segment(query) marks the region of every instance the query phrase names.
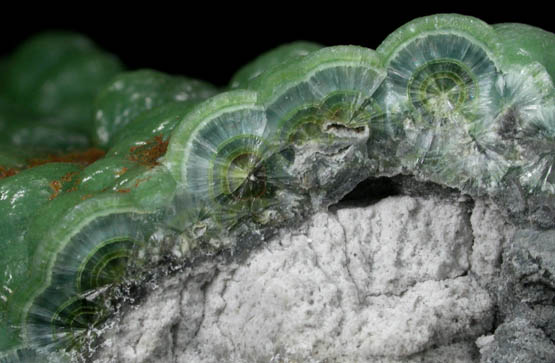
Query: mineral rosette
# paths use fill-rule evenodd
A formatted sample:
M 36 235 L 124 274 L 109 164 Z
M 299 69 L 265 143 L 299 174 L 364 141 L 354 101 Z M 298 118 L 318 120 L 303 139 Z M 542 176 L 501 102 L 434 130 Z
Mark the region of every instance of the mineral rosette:
M 492 26 L 468 16 L 442 14 L 416 19 L 391 33 L 376 50 L 355 46 L 323 46 L 305 41 L 288 44 L 266 53 L 235 73 L 228 88 L 219 89 L 205 82 L 148 70 L 125 71 L 119 61 L 77 33 L 46 33 L 30 39 L 0 63 L 0 213 L 3 217 L 0 226 L 0 362 L 70 358 L 90 351 L 107 320 L 125 299 L 126 289 L 167 265 L 194 264 L 195 259 L 250 250 L 284 226 L 298 224 L 308 216 L 335 203 L 366 178 L 404 174 L 458 189 L 472 196 L 492 196 L 509 217 L 533 227 L 555 228 L 555 187 L 555 35 L 523 24 L 503 24 Z M 515 210 L 507 199 L 507 190 L 519 190 L 524 207 Z

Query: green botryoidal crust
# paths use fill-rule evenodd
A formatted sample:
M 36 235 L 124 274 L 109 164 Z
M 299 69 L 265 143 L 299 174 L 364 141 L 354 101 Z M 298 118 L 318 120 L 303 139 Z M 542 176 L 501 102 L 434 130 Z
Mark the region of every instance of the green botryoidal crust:
M 31 38 L 17 49 L 7 60 L 9 69 L 5 77 L 5 95 L 9 102 L 40 118 L 56 118 L 61 127 L 86 132 L 92 132 L 92 125 L 90 121 L 93 110 L 92 103 L 96 95 L 100 90 L 113 76 L 122 71 L 123 67 L 117 58 L 99 49 L 89 40 L 81 35 L 64 32 L 52 32 L 42 34 Z
M 555 40 L 552 33 L 546 31 L 526 24 L 510 23 L 494 24 L 493 27 L 503 45 L 501 53 L 503 57 L 504 64 L 508 66 L 523 66 L 535 62 L 542 64 L 550 75 L 552 79 L 555 79 L 555 60 L 553 55 L 555 52 Z
M 110 304 L 119 284 L 135 280 L 168 255 L 181 263 L 191 256 L 248 248 L 250 241 L 335 202 L 365 177 L 406 174 L 456 188 L 473 196 L 490 195 L 511 208 L 509 188 L 520 190 L 529 207 L 508 213 L 518 222 L 554 229 L 555 181 L 555 92 L 553 87 L 555 35 L 523 24 L 489 25 L 475 18 L 453 14 L 440 14 L 413 20 L 390 34 L 376 50 L 353 46 L 324 47 L 310 42 L 295 42 L 269 51 L 239 70 L 232 78 L 229 91 L 221 92 L 204 82 L 148 70 L 124 72 L 116 58 L 100 50 L 86 38 L 72 33 L 50 33 L 31 38 L 0 64 L 0 213 L 5 217 L 0 225 L 2 255 L 0 273 L 0 361 L 12 362 L 35 358 L 50 351 L 82 350 L 114 310 Z
M 105 147 L 114 145 L 113 139 L 133 120 L 143 112 L 165 104 L 171 102 L 196 101 L 203 100 L 217 93 L 214 87 L 207 83 L 182 77 L 174 77 L 152 70 L 142 70 L 131 72 L 123 73 L 115 77 L 98 95 L 96 102 L 95 125 L 95 142 L 99 145 Z
M 234 89 L 239 88 L 247 88 L 249 84 L 260 75 L 269 69 L 277 66 L 281 63 L 290 59 L 304 56 L 323 47 L 323 46 L 316 43 L 301 41 L 285 44 L 269 51 L 261 55 L 254 60 L 237 71 L 232 78 L 230 84 L 230 88 Z

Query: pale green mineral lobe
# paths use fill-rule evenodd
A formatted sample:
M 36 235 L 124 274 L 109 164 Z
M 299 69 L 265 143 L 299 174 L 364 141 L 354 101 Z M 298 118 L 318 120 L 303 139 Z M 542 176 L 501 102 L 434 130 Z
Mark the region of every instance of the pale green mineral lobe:
M 178 76 L 172 76 L 152 70 L 141 70 L 119 74 L 98 95 L 96 100 L 95 121 L 95 132 L 93 136 L 97 144 L 103 147 L 108 147 L 114 145 L 114 140 L 125 127 L 143 112 L 164 104 L 172 102 L 199 101 L 208 98 L 216 93 L 216 89 L 208 83 Z
M 97 161 L 89 166 L 79 175 L 81 182 L 79 186 L 79 191 L 86 194 L 83 196 L 86 198 L 109 191 L 118 193 L 122 195 L 129 194 L 143 209 L 152 211 L 165 206 L 172 200 L 176 189 L 176 184 L 169 171 L 162 165 L 142 163 L 127 158 L 113 157 L 107 157 Z
M 499 54 L 500 42 L 492 27 L 475 18 L 453 14 L 440 14 L 414 20 L 402 26 L 386 38 L 376 51 L 384 57 L 388 73 L 385 83 L 384 95 L 381 99 L 383 109 L 388 113 L 387 118 L 393 125 L 396 148 L 400 162 L 416 174 L 428 179 L 475 193 L 496 189 L 510 165 L 490 146 L 495 138 L 493 124 L 496 113 L 496 100 L 495 85 L 499 76 L 500 60 Z
M 341 130 L 354 132 L 358 128 L 365 129 L 368 123 L 363 107 L 371 100 L 371 96 L 386 76 L 381 61 L 374 51 L 365 48 L 352 46 L 336 46 L 315 51 L 304 57 L 292 59 L 278 67 L 270 69 L 257 78 L 250 86 L 259 93 L 259 100 L 265 105 L 268 121 L 273 133 L 280 143 L 289 144 L 296 138 L 316 139 L 324 133 Z
M 97 193 L 113 188 L 116 192 L 120 187 L 118 184 L 119 180 L 125 176 L 129 171 L 137 167 L 137 163 L 126 158 L 114 157 L 104 157 L 84 169 L 79 176 L 80 180 L 79 190 L 90 194 Z
M 136 205 L 130 193 L 105 192 L 95 196 L 87 198 L 87 193 L 76 191 L 60 195 L 49 203 L 42 206 L 37 212 L 40 218 L 35 218 L 30 224 L 28 234 L 24 237 L 30 260 L 30 264 L 25 282 L 12 296 L 12 301 L 9 306 L 10 322 L 16 326 L 24 327 L 23 333 L 27 333 L 26 323 L 29 311 L 33 308 L 35 299 L 50 286 L 60 286 L 60 291 L 52 293 L 67 296 L 66 292 L 63 288 L 64 282 L 54 280 L 57 269 L 61 269 L 66 277 L 77 272 L 73 269 L 65 269 L 63 265 L 57 265 L 58 256 L 75 243 L 81 248 L 84 253 L 95 246 L 94 240 L 86 239 L 87 243 L 74 239 L 84 227 L 101 217 L 116 213 L 142 213 L 141 208 Z M 38 315 L 56 313 L 50 307 Z M 100 229 L 98 233 L 109 233 L 109 231 Z M 78 262 L 78 254 L 74 259 Z M 32 338 L 29 343 L 34 343 Z
M 215 222 L 229 226 L 235 223 L 241 218 L 259 208 L 259 202 L 265 200 L 272 181 L 271 171 L 262 165 L 271 154 L 271 146 L 268 140 L 270 136 L 268 130 L 263 106 L 256 103 L 256 93 L 247 91 L 238 90 L 220 94 L 199 105 L 189 113 L 174 132 L 163 163 L 171 171 L 178 183 L 178 195 L 191 194 L 197 196 L 196 200 L 206 206 Z M 184 206 L 180 208 L 198 208 L 198 206 Z
M 88 135 L 82 131 L 71 127 L 67 127 L 67 121 L 57 116 L 39 116 L 28 109 L 20 107 L 12 102 L 4 96 L 0 95 L 0 141 L 4 147 L 8 148 L 11 145 L 15 152 L 22 151 L 28 154 L 43 152 L 49 152 L 85 148 L 89 146 L 90 142 Z
M 67 190 L 75 176 L 81 170 L 78 165 L 66 163 L 52 163 L 24 171 L 8 178 L 0 179 L 0 215 L 2 215 L 2 222 L 0 226 L 0 248 L 3 252 L 0 257 L 0 350 L 9 349 L 20 342 L 17 330 L 9 324 L 7 313 L 8 305 L 12 303 L 12 296 L 26 281 L 29 267 L 28 260 L 26 233 L 29 225 L 37 216 L 37 211 L 64 190 Z
M 68 240 L 55 242 L 47 239 L 42 243 L 50 243 L 55 252 L 55 260 L 50 258 L 49 279 L 34 297 L 33 303 L 26 312 L 26 335 L 39 346 L 72 347 L 83 343 L 91 328 L 102 322 L 109 310 L 103 303 L 102 297 L 96 299 L 92 297 L 84 298 L 86 294 L 93 293 L 107 286 L 118 282 L 125 277 L 127 269 L 131 266 L 138 266 L 140 262 L 140 250 L 144 248 L 148 234 L 152 233 L 152 222 L 138 210 L 124 202 L 125 198 L 117 197 L 119 203 L 108 208 L 90 218 L 75 221 L 77 229 L 70 231 L 71 236 Z M 40 251 L 41 259 L 45 256 L 45 251 Z M 83 203 L 82 207 L 86 209 L 91 206 Z M 60 226 L 53 226 L 54 230 Z
M 279 46 L 261 55 L 237 71 L 233 76 L 230 83 L 230 88 L 247 88 L 250 82 L 266 71 L 277 66 L 290 59 L 304 56 L 323 47 L 322 45 L 311 42 L 302 41 L 298 41 Z
M 13 113 L 9 116 L 9 122 L 0 136 L 0 141 L 6 145 L 10 144 L 18 148 L 31 148 L 35 151 L 46 153 L 50 152 L 65 151 L 69 151 L 79 149 L 84 149 L 90 146 L 90 139 L 88 135 L 80 130 L 71 129 L 66 127 L 65 122 L 58 118 L 53 117 L 38 119 L 35 116 Z
M 188 159 L 190 157 L 191 141 L 195 133 L 208 123 L 213 119 L 228 112 L 232 112 L 236 109 L 251 107 L 257 107 L 257 94 L 254 92 L 238 90 L 240 91 L 226 92 L 218 95 L 198 105 L 186 115 L 184 119 L 177 125 L 172 134 L 172 138 L 166 154 L 163 159 L 163 163 L 171 172 L 178 185 L 178 189 L 185 190 L 187 187 L 187 173 Z M 255 125 L 249 126 L 255 129 L 259 127 L 264 130 L 265 124 L 259 126 Z M 218 142 L 212 144 L 213 150 L 217 150 Z M 210 151 L 208 146 L 206 152 Z M 259 105 L 258 109 L 263 109 Z M 205 187 L 204 192 L 208 191 Z
M 533 62 L 539 62 L 546 68 L 552 79 L 555 79 L 555 34 L 551 33 L 539 28 L 525 24 L 513 23 L 502 23 L 493 25 L 494 30 L 498 35 L 502 43 L 502 53 L 505 64 L 513 66 L 523 66 Z
M 26 211 L 34 211 L 36 218 L 26 220 L 30 233 L 23 235 L 21 256 L 29 256 L 30 262 L 25 270 L 25 285 L 20 285 L 7 299 L 8 321 L 15 327 L 29 325 L 24 332 L 31 341 L 46 345 L 58 345 L 52 338 L 43 334 L 51 323 L 49 319 L 61 319 L 54 301 L 62 300 L 69 301 L 79 293 L 69 281 L 79 272 L 77 267 L 70 268 L 68 263 L 63 260 L 62 256 L 79 265 L 82 256 L 96 256 L 94 252 L 104 238 L 118 240 L 108 249 L 101 250 L 108 255 L 105 265 L 101 257 L 93 257 L 98 261 L 93 264 L 104 277 L 98 277 L 104 282 L 110 276 L 119 276 L 121 272 L 103 272 L 108 263 L 117 270 L 121 269 L 121 262 L 109 262 L 116 258 L 128 258 L 123 245 L 117 241 L 127 239 L 146 241 L 155 223 L 145 214 L 165 207 L 173 197 L 175 183 L 169 172 L 161 166 L 148 167 L 129 160 L 125 161 L 118 158 L 106 158 L 96 162 L 79 174 L 75 172 L 64 174 L 60 180 L 70 182 L 71 189 L 61 187 L 47 196 L 48 202 Z M 95 222 L 104 216 L 130 213 L 136 215 L 125 222 L 109 217 L 104 223 Z M 64 329 L 63 324 L 59 326 L 66 334 L 61 344 L 72 344 L 68 339 L 77 327 L 72 325 Z M 92 309 L 88 302 L 83 302 L 75 311 Z M 42 169 L 38 167 L 16 175 L 22 178 L 26 173 Z M 48 164 L 41 168 L 52 167 L 57 164 Z M 86 331 L 86 325 L 80 325 L 80 329 Z M 125 231 L 135 233 L 128 236 Z M 79 253 L 70 252 L 77 248 Z M 94 314 L 101 314 L 94 308 Z M 52 324 L 62 323 L 52 320 Z M 93 180 L 87 179 L 94 174 Z M 120 246 L 113 251 L 113 246 Z M 130 227 L 124 231 L 120 228 Z M 10 181 L 13 177 L 4 180 Z M 33 335 L 28 335 L 31 330 Z
M 39 35 L 28 40 L 13 53 L 9 60 L 5 89 L 6 96 L 15 104 L 35 114 L 37 118 L 48 117 L 56 117 L 63 127 L 81 131 L 87 133 L 92 131 L 93 101 L 98 91 L 115 75 L 121 71 L 123 67 L 117 58 L 100 50 L 88 39 L 80 35 L 64 32 L 52 32 Z
M 481 43 L 483 47 L 491 51 L 491 56 L 499 53 L 501 46 L 491 26 L 481 20 L 474 17 L 456 14 L 438 14 L 425 17 L 417 18 L 405 24 L 393 32 L 380 44 L 376 50 L 382 55 L 385 62 L 388 63 L 391 58 L 397 51 L 399 46 L 413 39 L 428 33 L 444 34 L 449 34 L 454 31 L 460 34 L 465 34 L 470 37 Z
M 7 88 L 12 92 L 14 97 L 21 97 L 26 100 L 35 91 L 34 89 L 39 80 L 46 79 L 53 68 L 55 68 L 68 59 L 77 56 L 85 55 L 98 52 L 97 48 L 90 40 L 83 36 L 78 34 L 67 32 L 50 32 L 37 35 L 23 43 L 10 57 L 10 73 L 8 77 L 9 85 Z
M 120 133 L 114 139 L 114 146 L 108 150 L 107 156 L 117 155 L 121 156 L 130 154 L 154 143 L 159 143 L 168 141 L 174 128 L 181 122 L 197 102 L 195 101 L 185 101 L 181 102 L 171 102 L 144 112 L 134 119 L 132 123 L 127 126 L 124 133 Z

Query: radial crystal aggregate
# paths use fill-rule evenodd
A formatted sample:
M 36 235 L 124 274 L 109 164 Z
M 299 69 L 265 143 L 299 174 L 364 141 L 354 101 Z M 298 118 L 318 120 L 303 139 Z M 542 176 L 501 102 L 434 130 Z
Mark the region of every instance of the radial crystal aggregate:
M 471 16 L 441 14 L 415 19 L 393 32 L 374 50 L 356 46 L 326 46 L 300 41 L 273 49 L 236 72 L 228 87 L 218 88 L 206 82 L 147 69 L 129 71 L 116 59 L 79 34 L 54 32 L 34 36 L 0 63 L 0 228 L 0 362 L 26 361 L 53 354 L 63 360 L 90 349 L 125 293 L 125 288 L 171 261 L 180 265 L 221 253 L 233 256 L 261 244 L 280 228 L 297 223 L 335 203 L 368 177 L 406 175 L 456 189 L 473 197 L 490 196 L 516 224 L 543 230 L 555 229 L 555 90 L 553 84 L 555 57 L 555 34 L 522 24 L 489 25 Z M 520 203 L 514 204 L 516 190 Z

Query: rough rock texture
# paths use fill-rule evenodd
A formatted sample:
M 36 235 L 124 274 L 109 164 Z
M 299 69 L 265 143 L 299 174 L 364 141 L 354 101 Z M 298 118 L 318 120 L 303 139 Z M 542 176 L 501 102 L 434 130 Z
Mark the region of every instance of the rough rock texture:
M 497 291 L 499 304 L 500 316 L 504 322 L 495 330 L 494 341 L 482 348 L 483 352 L 482 362 L 555 362 L 555 231 L 518 230 L 511 243 L 503 254 L 503 263 Z
M 471 268 L 473 272 L 483 285 L 494 291 L 498 282 L 501 266 L 503 248 L 512 239 L 515 232 L 515 227 L 507 222 L 505 220 L 496 206 L 487 200 L 477 200 L 474 207 L 470 218 L 474 237 L 474 241 L 471 258 Z
M 508 323 L 504 323 L 496 329 L 494 339 L 480 349 L 482 356 L 481 362 L 488 363 L 527 363 L 531 362 L 538 363 L 550 363 L 555 362 L 555 346 L 541 329 L 536 328 L 528 321 L 522 318 L 518 318 Z
M 371 206 L 345 208 L 315 215 L 295 231 L 285 231 L 256 250 L 242 263 L 226 263 L 207 261 L 165 279 L 137 307 L 125 312 L 116 328 L 107 332 L 105 340 L 95 357 L 95 362 L 432 362 L 480 362 L 480 351 L 496 354 L 497 347 L 489 336 L 494 330 L 496 296 L 494 282 L 499 278 L 502 248 L 514 231 L 487 202 L 477 202 L 472 211 L 467 204 L 432 196 L 426 197 L 397 196 L 384 199 Z

